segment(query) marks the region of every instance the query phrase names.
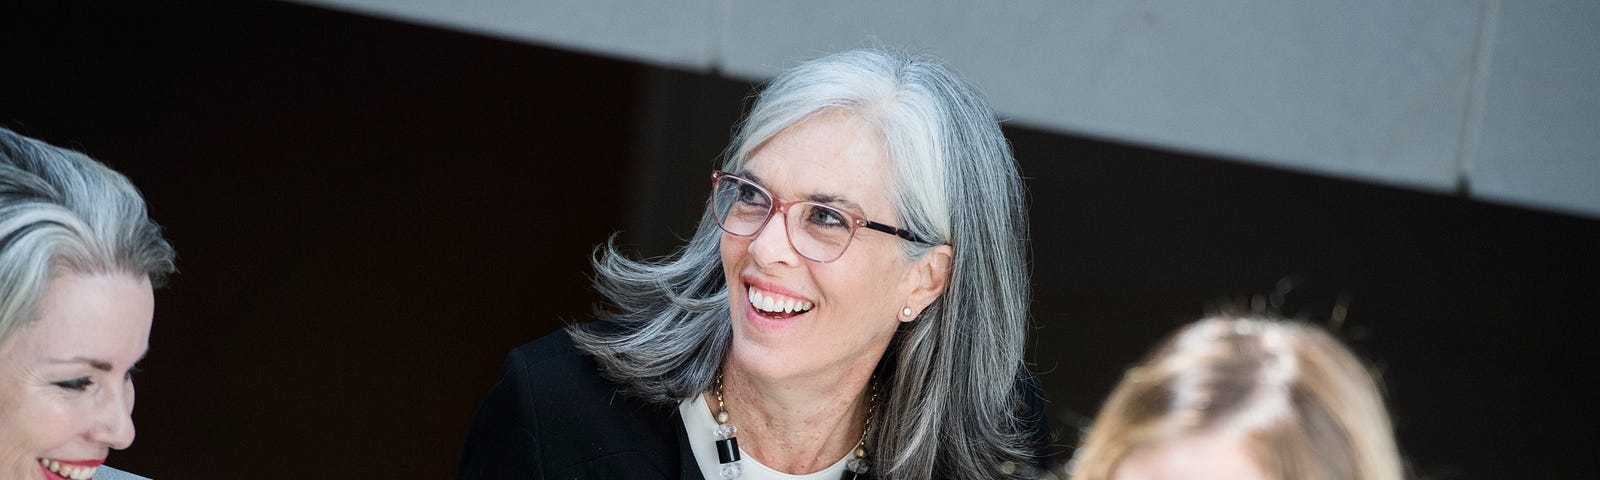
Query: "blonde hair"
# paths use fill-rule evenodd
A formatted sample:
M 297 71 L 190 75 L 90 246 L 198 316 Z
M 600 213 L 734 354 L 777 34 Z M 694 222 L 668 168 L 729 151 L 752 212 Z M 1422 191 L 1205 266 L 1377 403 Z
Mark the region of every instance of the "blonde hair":
M 1143 363 L 1127 372 L 1099 414 L 1072 465 L 1073 480 L 1110 480 L 1121 462 L 1135 452 L 1167 441 L 1204 433 L 1237 434 L 1255 461 L 1270 478 L 1318 480 L 1399 480 L 1403 472 L 1389 421 L 1377 384 L 1358 358 L 1322 329 L 1305 323 L 1257 319 L 1211 318 L 1187 326 L 1163 342 Z

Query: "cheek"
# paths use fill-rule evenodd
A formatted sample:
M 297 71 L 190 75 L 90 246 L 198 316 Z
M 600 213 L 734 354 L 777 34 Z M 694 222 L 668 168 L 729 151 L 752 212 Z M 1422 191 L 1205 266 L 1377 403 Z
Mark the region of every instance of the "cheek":
M 877 262 L 853 265 L 835 262 L 827 271 L 817 272 L 819 288 L 823 290 L 824 296 L 835 304 L 848 310 L 852 317 L 862 320 L 875 320 L 881 317 L 888 319 L 894 318 L 887 313 L 897 312 L 902 299 L 896 298 L 896 286 L 899 282 L 898 271 L 885 264 Z
M 739 282 L 745 250 L 742 242 L 730 240 L 725 234 L 719 243 L 719 250 L 724 277 L 724 285 L 727 290 L 729 304 L 732 309 L 729 313 L 736 318 L 742 318 L 742 310 L 738 307 L 740 303 L 737 299 L 743 298 L 744 292 L 736 286 Z
M 74 436 L 74 430 L 78 425 L 71 406 L 59 398 L 47 398 L 39 392 L 25 389 L 16 389 L 0 398 L 0 428 L 5 434 L 0 436 L 0 453 L 8 463 L 19 459 L 30 465 L 34 458 L 43 455 L 46 451 L 69 443 Z
M 136 396 L 136 391 L 134 383 L 130 380 L 125 382 L 126 390 L 126 395 L 124 396 L 125 410 L 129 414 L 131 415 L 135 404 Z
M 738 267 L 739 262 L 741 262 L 746 252 L 746 243 L 742 242 L 737 239 L 730 239 L 728 235 L 724 234 L 719 242 L 719 251 L 724 271 L 728 273 L 733 273 Z

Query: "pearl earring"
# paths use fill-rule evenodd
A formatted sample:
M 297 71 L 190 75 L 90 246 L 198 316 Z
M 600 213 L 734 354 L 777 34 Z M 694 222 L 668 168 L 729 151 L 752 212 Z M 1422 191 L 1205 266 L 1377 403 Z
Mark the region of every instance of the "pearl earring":
M 902 316 L 907 317 L 912 317 L 914 312 L 911 307 L 908 306 L 903 308 L 901 312 Z

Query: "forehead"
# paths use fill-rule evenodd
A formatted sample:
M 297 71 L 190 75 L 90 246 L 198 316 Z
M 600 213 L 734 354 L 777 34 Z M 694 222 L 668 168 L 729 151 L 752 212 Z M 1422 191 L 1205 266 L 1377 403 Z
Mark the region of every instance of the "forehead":
M 24 347 L 39 355 L 60 359 L 83 356 L 126 364 L 138 359 L 146 349 L 154 309 L 152 288 L 147 278 L 124 273 L 88 274 L 65 273 L 52 278 L 41 300 L 35 320 L 15 332 L 18 347 Z
M 1138 449 L 1123 460 L 1116 468 L 1115 480 L 1163 480 L 1167 479 L 1204 480 L 1264 480 L 1268 478 L 1261 466 L 1256 462 L 1241 439 L 1233 435 L 1202 434 L 1177 438 Z
M 754 151 L 743 167 L 777 195 L 790 198 L 820 195 L 841 197 L 862 205 L 866 208 L 887 207 L 890 164 L 879 129 L 850 113 L 834 110 L 826 110 L 815 114 L 773 136 Z

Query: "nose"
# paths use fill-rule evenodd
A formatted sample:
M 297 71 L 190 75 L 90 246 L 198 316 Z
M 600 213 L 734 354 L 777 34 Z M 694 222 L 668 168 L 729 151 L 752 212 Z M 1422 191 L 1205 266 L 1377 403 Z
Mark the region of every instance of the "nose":
M 786 212 L 781 210 L 774 213 L 751 240 L 748 249 L 758 266 L 765 266 L 777 264 L 793 266 L 798 264 L 799 260 L 798 255 L 791 246 L 786 225 Z
M 106 445 L 113 449 L 121 450 L 131 446 L 136 435 L 135 427 L 131 418 L 135 396 L 134 388 L 131 381 L 125 381 L 120 386 L 106 389 L 107 394 L 97 403 L 95 414 L 95 422 L 91 428 L 90 435 L 92 441 Z

